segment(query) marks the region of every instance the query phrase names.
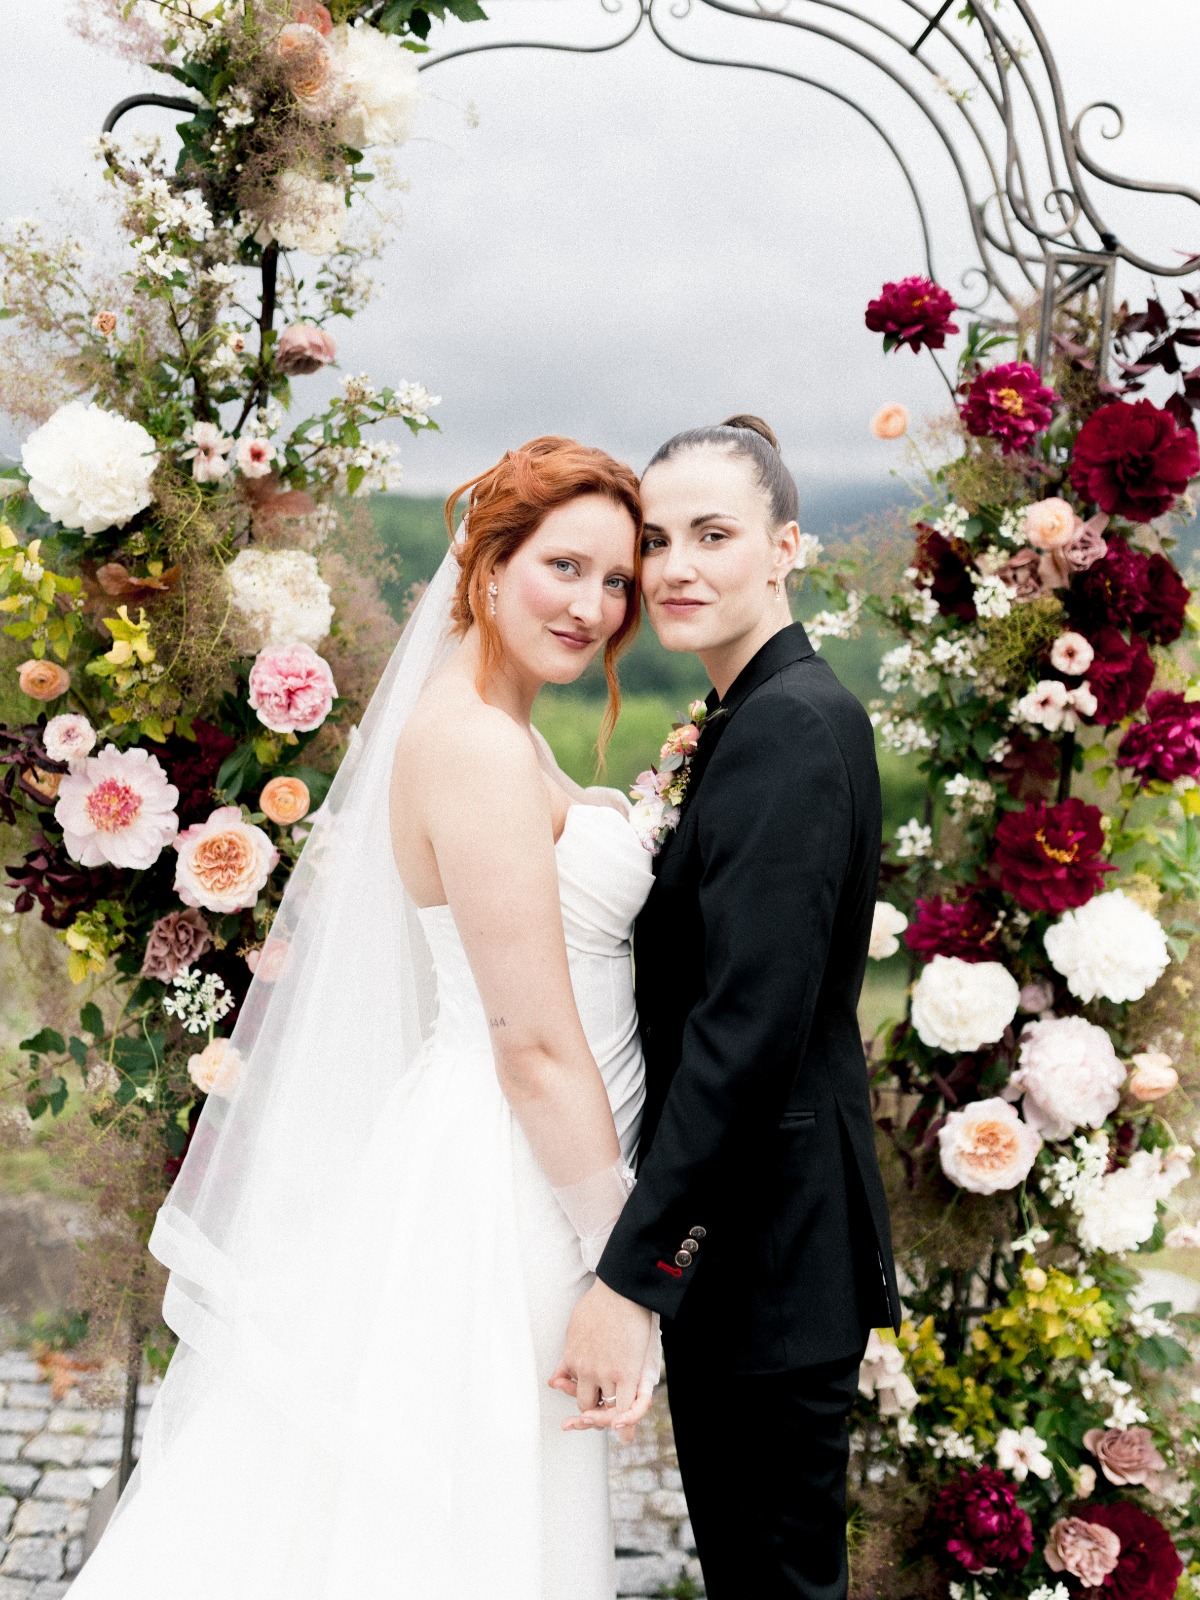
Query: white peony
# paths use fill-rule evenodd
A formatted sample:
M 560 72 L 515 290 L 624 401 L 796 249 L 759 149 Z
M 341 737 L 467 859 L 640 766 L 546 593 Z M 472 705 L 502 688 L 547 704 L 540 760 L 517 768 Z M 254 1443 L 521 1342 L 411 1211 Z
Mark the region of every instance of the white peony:
M 1027 1024 L 1021 1035 L 1020 1064 L 1010 1081 L 1006 1097 L 1014 1098 L 1017 1091 L 1024 1095 L 1023 1115 L 1047 1140 L 1064 1139 L 1081 1126 L 1099 1128 L 1118 1104 L 1126 1072 L 1105 1029 L 1076 1016 L 1037 1021 Z
M 894 955 L 899 949 L 898 935 L 908 927 L 908 918 L 888 902 L 880 901 L 875 903 L 868 954 L 871 959 L 882 960 Z
M 348 215 L 345 192 L 340 185 L 324 181 L 300 170 L 285 170 L 275 181 L 275 193 L 266 226 L 271 237 L 285 250 L 299 250 L 315 256 L 329 254 L 338 248 Z
M 61 407 L 23 442 L 21 459 L 30 479 L 29 491 L 41 510 L 65 527 L 93 534 L 124 525 L 152 502 L 151 479 L 159 460 L 153 437 L 140 424 L 95 405 L 72 401 Z
M 936 955 L 923 970 L 914 989 L 911 1008 L 913 1025 L 922 1041 L 932 1048 L 953 1052 L 969 1052 L 999 1040 L 1017 1012 L 1020 990 L 1016 981 L 1001 964 L 993 962 L 970 963 L 956 957 Z
M 1078 1239 L 1085 1250 L 1118 1253 L 1133 1250 L 1150 1238 L 1157 1222 L 1157 1207 L 1189 1173 L 1189 1162 L 1172 1152 L 1136 1150 L 1126 1165 L 1102 1176 L 1099 1180 L 1084 1187 L 1073 1203 L 1078 1216 Z
M 877 1397 L 881 1416 L 900 1416 L 913 1410 L 919 1401 L 918 1392 L 905 1371 L 905 1354 L 894 1341 L 882 1339 L 878 1330 L 871 1330 L 859 1370 L 858 1392 L 867 1398 Z
M 403 46 L 398 39 L 360 21 L 353 26 L 340 24 L 329 37 L 339 77 L 339 88 L 349 102 L 338 121 L 338 137 L 359 150 L 371 145 L 401 145 L 409 136 L 419 96 L 419 72 L 414 54 Z
M 275 550 L 248 548 L 241 551 L 227 569 L 234 607 L 245 625 L 249 653 L 256 653 L 266 646 L 303 643 L 315 648 L 328 634 L 334 616 L 329 587 L 321 577 L 316 558 L 304 551 L 292 549 Z
M 1027 1177 L 1042 1145 L 1041 1136 L 1021 1119 L 1012 1105 L 998 1097 L 970 1103 L 963 1108 L 949 1113 L 938 1132 L 940 1162 L 944 1172 L 953 1183 L 973 1193 L 989 1194 L 1014 1188 Z
M 1170 959 L 1165 933 L 1153 915 L 1118 888 L 1098 895 L 1084 905 L 1063 915 L 1044 935 L 1045 950 L 1054 968 L 1066 978 L 1070 992 L 1085 1003 L 1101 997 L 1115 1003 L 1138 1000 L 1159 980 Z

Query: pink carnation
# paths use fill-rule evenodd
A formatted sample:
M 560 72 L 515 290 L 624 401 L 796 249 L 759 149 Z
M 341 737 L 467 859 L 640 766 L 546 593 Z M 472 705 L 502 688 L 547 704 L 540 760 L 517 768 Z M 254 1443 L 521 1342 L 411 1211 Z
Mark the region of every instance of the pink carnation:
M 249 702 L 263 724 L 276 733 L 310 732 L 319 727 L 329 714 L 337 691 L 330 666 L 306 643 L 266 646 L 258 653 L 249 675 Z

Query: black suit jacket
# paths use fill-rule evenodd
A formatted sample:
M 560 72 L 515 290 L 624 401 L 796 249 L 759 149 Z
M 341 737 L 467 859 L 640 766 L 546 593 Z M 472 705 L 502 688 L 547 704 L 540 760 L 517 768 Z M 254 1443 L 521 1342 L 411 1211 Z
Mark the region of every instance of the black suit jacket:
M 620 1294 L 662 1313 L 669 1348 L 746 1372 L 782 1371 L 851 1356 L 872 1326 L 899 1325 L 899 1305 L 885 1196 L 876 1158 L 868 1082 L 856 1012 L 867 959 L 881 848 L 881 804 L 872 730 L 864 710 L 814 651 L 800 623 L 772 636 L 737 678 L 700 738 L 680 823 L 656 860 L 655 882 L 635 930 L 636 987 L 648 1083 L 637 1185 L 600 1260 L 599 1277 Z

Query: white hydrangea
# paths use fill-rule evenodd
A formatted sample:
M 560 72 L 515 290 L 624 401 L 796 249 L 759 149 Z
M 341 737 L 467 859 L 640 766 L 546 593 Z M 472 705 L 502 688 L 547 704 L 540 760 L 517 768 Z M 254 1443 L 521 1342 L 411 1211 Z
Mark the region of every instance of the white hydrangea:
M 272 238 L 285 250 L 299 250 L 315 256 L 326 255 L 338 249 L 348 216 L 345 192 L 340 185 L 322 180 L 300 170 L 285 170 L 276 179 L 272 205 L 266 228 Z
M 249 548 L 241 551 L 227 569 L 233 605 L 246 627 L 250 654 L 270 645 L 304 643 L 316 648 L 329 632 L 334 613 L 329 587 L 321 577 L 316 559 L 306 551 L 292 549 L 276 550 Z
M 935 688 L 935 681 L 930 674 L 931 661 L 928 655 L 910 642 L 906 642 L 885 653 L 881 660 L 878 674 L 881 687 L 888 693 L 898 693 L 907 683 L 911 683 L 916 692 L 923 695 Z
M 894 906 L 884 900 L 875 903 L 868 955 L 871 959 L 882 960 L 894 955 L 899 949 L 898 935 L 908 926 L 908 918 Z
M 995 796 L 991 785 L 984 780 L 972 779 L 963 773 L 945 781 L 944 790 L 950 804 L 951 816 L 956 822 L 966 818 L 987 816 L 994 808 Z
M 1109 1406 L 1109 1412 L 1104 1425 L 1109 1428 L 1125 1428 L 1148 1422 L 1148 1415 L 1133 1396 L 1131 1383 L 1120 1379 L 1099 1361 L 1095 1360 L 1078 1373 L 1079 1386 L 1084 1399 L 1090 1403 Z
M 352 26 L 343 23 L 334 29 L 328 38 L 339 75 L 339 87 L 349 101 L 338 122 L 338 136 L 351 147 L 362 149 L 372 145 L 401 145 L 409 136 L 419 98 L 419 74 L 415 56 L 395 36 L 385 34 L 361 21 Z
M 911 1011 L 913 1025 L 922 1041 L 930 1047 L 956 1053 L 974 1051 L 1001 1038 L 1017 1012 L 1020 989 L 1014 977 L 998 962 L 967 962 L 955 957 L 936 955 L 922 971 L 913 991 Z
M 93 534 L 124 525 L 152 502 L 151 480 L 159 460 L 153 437 L 139 424 L 95 404 L 72 401 L 64 405 L 26 439 L 22 448 L 22 462 L 30 477 L 29 490 L 38 507 L 65 527 Z
M 1070 992 L 1085 1003 L 1101 997 L 1115 1003 L 1138 1000 L 1157 982 L 1171 960 L 1165 934 L 1155 917 L 1118 888 L 1099 895 L 1077 909 L 1067 912 L 1044 934 L 1045 949 L 1053 967 L 1066 978 Z

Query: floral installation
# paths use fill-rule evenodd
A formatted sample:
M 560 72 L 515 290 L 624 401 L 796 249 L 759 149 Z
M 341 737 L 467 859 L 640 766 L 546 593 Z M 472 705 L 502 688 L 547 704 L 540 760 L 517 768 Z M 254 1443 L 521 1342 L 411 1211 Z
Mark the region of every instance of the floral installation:
M 906 1006 L 871 1043 L 876 1116 L 899 1253 L 906 1316 L 899 1334 L 874 1334 L 861 1371 L 851 1476 L 852 1594 L 864 1600 L 1075 1600 L 1089 1594 L 1144 1600 L 1200 1596 L 1200 1317 L 1147 1303 L 1138 1261 L 1163 1246 L 1200 1249 L 1200 1220 L 1184 1197 L 1193 1167 L 1200 1030 L 1194 1018 L 1200 865 L 1200 687 L 1192 648 L 1200 618 L 1171 554 L 1200 462 L 1192 416 L 1200 392 L 1181 358 L 1200 341 L 1200 297 L 1186 292 L 1179 312 L 1119 310 L 1114 325 L 1117 378 L 1102 382 L 1091 356 L 1094 306 L 1060 312 L 1049 361 L 1035 368 L 1020 333 L 967 326 L 953 388 L 956 416 L 934 437 L 951 445 L 931 467 L 903 578 L 867 599 L 865 613 L 889 633 L 872 714 L 881 743 L 919 768 L 928 808 L 896 830 L 886 851 L 869 955 L 908 963 Z M 942 352 L 957 309 L 949 293 L 923 279 L 904 279 L 872 301 L 865 320 L 890 349 Z M 1151 370 L 1178 387 L 1162 405 L 1140 393 Z M 848 573 L 839 585 L 861 602 L 862 582 Z
M 158 1323 L 158 1285 L 143 1248 L 150 1220 L 179 1166 L 205 1094 L 230 1094 L 239 1070 L 227 1039 L 256 969 L 270 982 L 281 964 L 269 931 L 288 876 L 398 631 L 378 587 L 395 575 L 358 501 L 399 481 L 397 445 L 370 438 L 377 424 L 421 435 L 438 400 L 417 382 L 378 388 L 365 373 L 344 372 L 327 403 L 312 404 L 305 385 L 338 362 L 339 325 L 366 305 L 382 236 L 367 214 L 385 217 L 390 165 L 412 130 L 419 92 L 418 57 L 435 18 L 483 16 L 475 0 L 380 4 L 378 0 L 216 0 L 75 0 L 75 23 L 82 36 L 174 79 L 193 107 L 178 124 L 179 160 L 153 139 L 116 130 L 94 141 L 98 172 L 125 244 L 115 268 L 92 259 L 84 243 L 23 219 L 0 226 L 0 405 L 23 434 L 18 461 L 0 469 L 0 809 L 13 919 L 36 914 L 57 933 L 80 1007 L 76 1032 L 39 1028 L 1 1088 L 28 1127 L 53 1140 L 105 1211 L 79 1292 L 101 1354 L 140 1363 L 142 1340 Z M 44 1127 L 65 1108 L 72 1084 L 86 1112 Z
M 703 729 L 717 714 L 710 711 L 705 701 L 696 700 L 689 706 L 687 718 L 677 720 L 661 748 L 658 765 L 640 773 L 629 791 L 634 802 L 631 812 L 631 822 L 644 847 L 653 855 L 657 855 L 679 822 L 689 783 L 694 755 Z

